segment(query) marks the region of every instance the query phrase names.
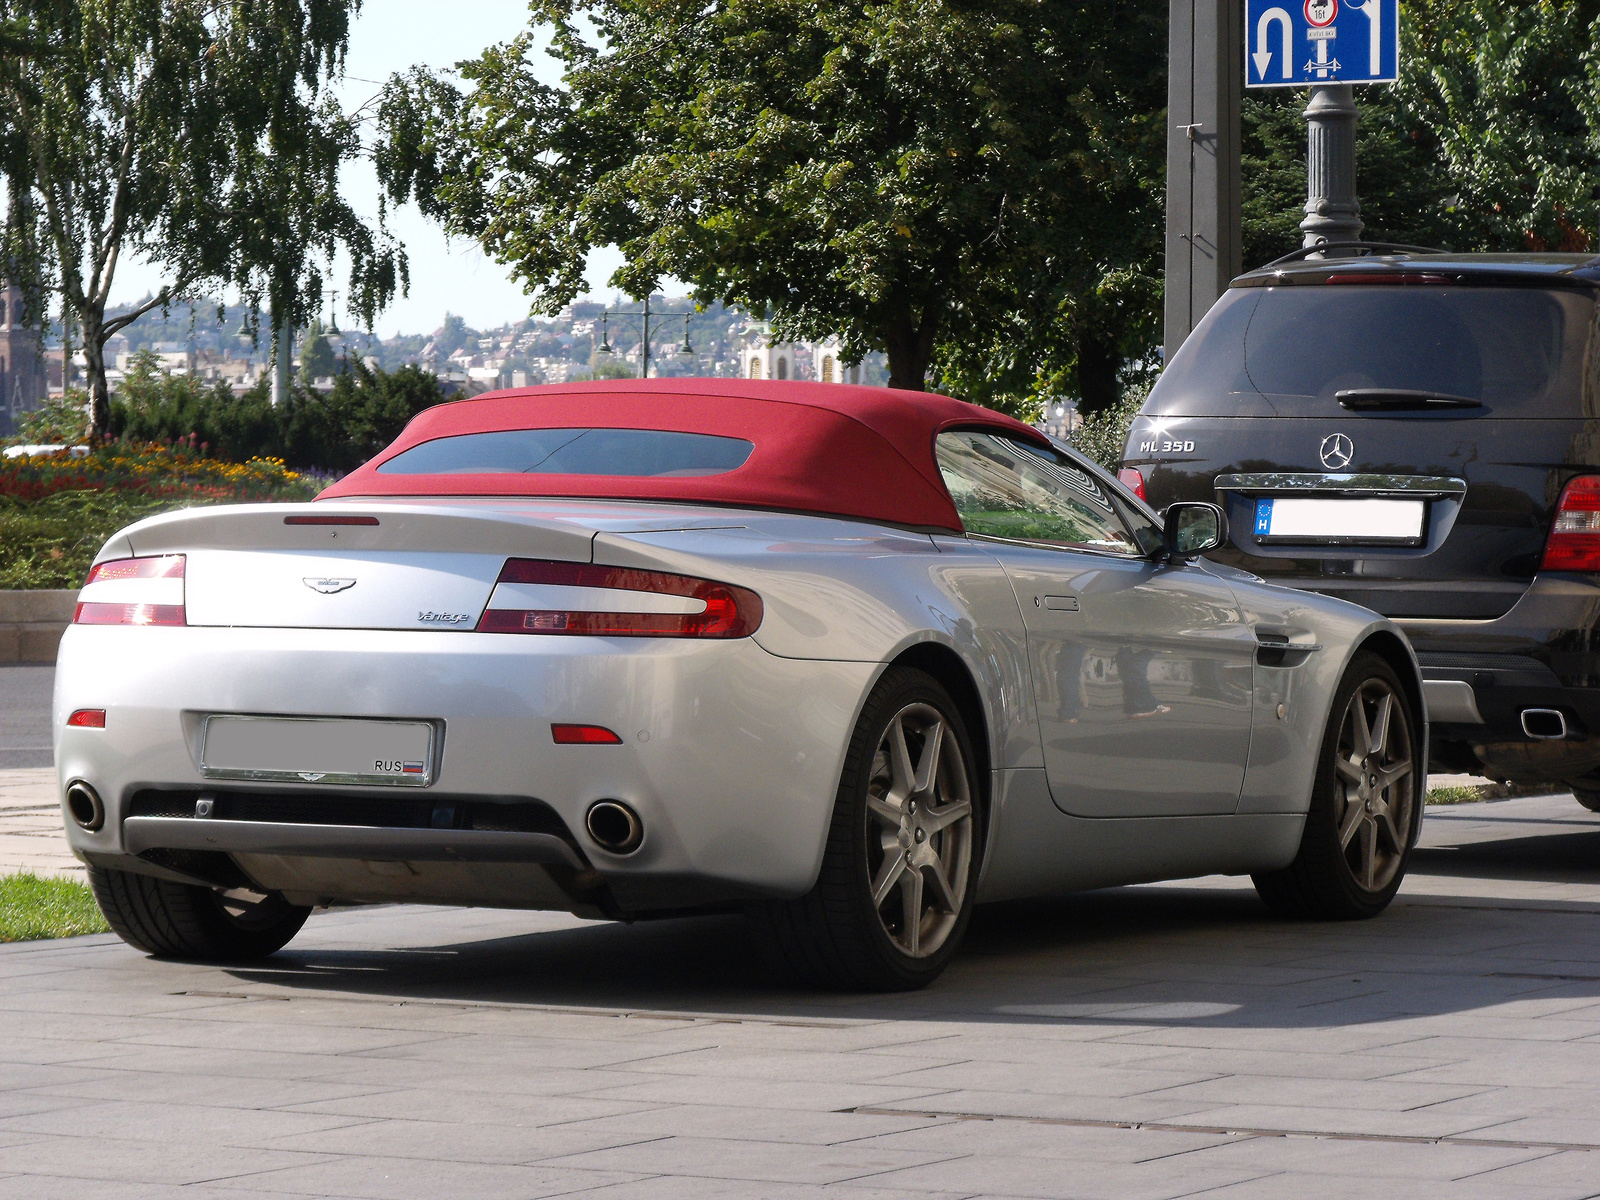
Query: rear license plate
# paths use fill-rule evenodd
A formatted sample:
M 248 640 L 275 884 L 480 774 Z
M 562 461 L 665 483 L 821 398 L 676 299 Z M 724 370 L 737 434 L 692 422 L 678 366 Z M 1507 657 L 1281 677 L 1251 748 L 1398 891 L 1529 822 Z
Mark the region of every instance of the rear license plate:
M 1265 498 L 1257 500 L 1254 533 L 1256 540 L 1264 542 L 1336 545 L 1423 546 L 1426 501 L 1399 499 L 1349 499 Z
M 425 721 L 295 718 L 212 715 L 205 719 L 202 741 L 201 772 L 205 778 L 425 787 L 433 781 L 436 725 Z

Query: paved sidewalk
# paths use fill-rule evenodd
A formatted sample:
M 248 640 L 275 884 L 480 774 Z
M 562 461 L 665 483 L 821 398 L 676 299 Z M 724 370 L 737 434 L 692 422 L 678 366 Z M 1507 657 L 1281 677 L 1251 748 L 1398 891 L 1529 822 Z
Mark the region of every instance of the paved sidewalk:
M 39 875 L 66 875 L 82 878 L 83 868 L 68 848 L 64 834 L 54 768 L 0 771 L 0 875 L 23 872 Z
M 288 950 L 264 965 L 230 970 L 148 960 L 106 936 L 0 947 L 0 1198 L 535 1197 L 705 1197 L 906 1200 L 916 1197 L 1350 1197 L 1563 1200 L 1600 1193 L 1600 819 L 1560 797 L 1432 809 L 1413 873 L 1394 908 L 1372 923 L 1303 926 L 1269 919 L 1243 880 L 1211 879 L 981 909 L 964 952 L 940 984 L 914 996 L 858 997 L 794 991 L 765 975 L 751 931 L 736 917 L 619 925 L 548 914 L 398 907 L 319 913 Z

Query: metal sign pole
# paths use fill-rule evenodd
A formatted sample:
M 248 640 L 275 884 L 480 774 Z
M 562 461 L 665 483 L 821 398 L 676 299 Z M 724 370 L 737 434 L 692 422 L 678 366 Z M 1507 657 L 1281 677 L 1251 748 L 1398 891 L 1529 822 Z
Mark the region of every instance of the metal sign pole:
M 1169 110 L 1164 352 L 1167 363 L 1242 268 L 1241 238 L 1240 119 L 1242 92 L 1237 49 L 1242 38 L 1240 0 L 1171 0 L 1169 47 Z

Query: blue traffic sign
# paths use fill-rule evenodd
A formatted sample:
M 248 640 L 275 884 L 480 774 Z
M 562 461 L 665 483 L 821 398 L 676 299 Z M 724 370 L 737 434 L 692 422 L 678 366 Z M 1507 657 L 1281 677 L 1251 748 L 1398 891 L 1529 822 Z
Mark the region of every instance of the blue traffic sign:
M 1398 74 L 1398 0 L 1365 0 L 1360 4 L 1345 0 L 1246 0 L 1245 43 L 1246 87 L 1301 87 L 1329 83 L 1372 83 L 1396 81 Z

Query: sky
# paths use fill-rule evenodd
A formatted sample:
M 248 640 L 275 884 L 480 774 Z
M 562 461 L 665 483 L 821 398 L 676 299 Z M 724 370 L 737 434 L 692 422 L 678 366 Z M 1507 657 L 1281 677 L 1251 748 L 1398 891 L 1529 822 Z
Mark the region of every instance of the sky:
M 338 93 L 347 112 L 375 96 L 387 76 L 417 64 L 444 69 L 516 34 L 527 25 L 527 0 L 366 0 L 351 33 L 345 80 Z M 489 328 L 527 316 L 528 300 L 520 286 L 471 242 L 446 239 L 439 227 L 410 206 L 390 213 L 389 226 L 406 246 L 412 280 L 408 297 L 397 297 L 375 323 L 374 330 L 385 339 L 400 333 L 429 333 L 440 325 L 446 311 L 461 315 L 471 327 Z M 378 211 L 376 177 L 369 162 L 347 163 L 341 177 L 341 191 L 358 211 L 374 220 Z M 112 304 L 132 301 L 160 287 L 163 276 L 147 264 L 124 259 L 113 287 Z M 614 293 L 604 283 L 622 259 L 610 248 L 592 254 L 587 275 L 593 297 L 610 299 Z M 547 82 L 558 79 L 558 65 L 551 59 Z

